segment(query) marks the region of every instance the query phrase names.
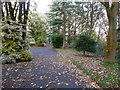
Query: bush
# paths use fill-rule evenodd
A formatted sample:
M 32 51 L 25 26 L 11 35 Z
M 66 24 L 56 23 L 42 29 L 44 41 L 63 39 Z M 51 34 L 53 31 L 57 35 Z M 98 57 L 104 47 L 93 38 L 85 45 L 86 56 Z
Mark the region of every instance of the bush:
M 95 40 L 90 37 L 89 37 L 85 35 L 82 35 L 78 36 L 78 37 L 75 41 L 74 43 L 75 47 L 76 50 L 79 51 L 83 51 L 83 52 L 85 56 L 85 51 L 92 52 L 94 53 L 96 50 L 96 44 Z
M 32 58 L 31 54 L 30 54 L 27 52 L 14 52 L 14 54 L 7 55 L 3 54 L 0 56 L 0 61 L 3 63 L 15 63 L 21 61 L 28 61 L 32 60 Z
M 59 34 L 55 34 L 51 36 L 51 40 L 53 47 L 58 48 L 62 47 L 63 45 L 63 36 Z
M 105 42 L 99 41 L 98 43 L 97 41 L 96 50 L 96 54 L 99 56 L 104 56 L 105 54 L 106 46 Z
M 2 54 L 0 57 L 0 61 L 3 63 L 16 63 L 17 59 L 20 59 L 20 56 L 15 54 L 7 55 Z
M 32 58 L 31 54 L 30 54 L 27 52 L 19 52 L 16 54 L 20 56 L 20 60 L 25 61 L 30 61 Z
M 35 46 L 35 42 L 30 42 L 30 46 Z
M 20 60 L 24 60 L 26 61 L 32 59 L 32 57 L 28 52 L 29 48 L 29 44 L 27 40 L 28 39 L 24 40 L 22 36 L 23 36 L 23 32 L 25 31 L 22 27 L 24 26 L 22 25 L 18 22 L 9 20 L 4 20 L 6 21 L 2 21 L 0 26 L 2 27 L 0 28 L 2 31 L 2 47 L 3 45 L 2 50 L 2 55 L 0 57 L 0 61 L 2 61 L 4 63 L 10 62 L 14 62 L 15 64 L 16 60 L 22 61 Z M 26 34 L 27 36 L 27 31 Z
M 44 43 L 36 43 L 36 47 L 37 46 L 43 47 L 44 45 Z

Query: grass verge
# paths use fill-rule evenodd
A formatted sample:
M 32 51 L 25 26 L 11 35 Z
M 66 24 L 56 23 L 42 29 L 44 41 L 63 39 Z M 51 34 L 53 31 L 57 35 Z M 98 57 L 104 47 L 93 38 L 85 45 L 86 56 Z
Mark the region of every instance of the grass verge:
M 100 63 L 100 65 L 108 68 L 115 69 L 115 70 L 120 69 L 120 65 L 119 67 L 118 63 L 113 63 L 107 62 L 104 62 Z
M 59 52 L 67 52 L 65 53 L 70 52 L 76 52 L 76 50 L 74 49 L 68 48 L 70 49 L 55 49 Z
M 88 70 L 82 67 L 82 64 L 84 63 L 81 63 L 78 61 L 73 60 L 72 63 L 77 66 L 77 68 L 81 69 L 81 70 L 89 76 L 94 80 L 98 83 L 97 84 L 103 88 L 116 88 L 114 87 L 110 87 L 113 86 L 117 86 L 118 84 L 117 79 L 118 81 L 118 78 L 116 74 L 114 74 L 114 71 L 112 72 L 105 73 L 102 77 L 102 75 L 97 72 L 99 71 L 92 72 L 94 71 Z M 106 76 L 107 74 L 107 78 Z M 109 64 L 109 66 L 110 66 L 110 65 Z
M 119 83 L 118 80 L 119 79 L 118 76 L 118 71 L 120 68 L 119 64 L 115 63 L 106 63 L 101 61 L 101 63 L 97 63 L 99 64 L 96 66 L 96 69 L 98 70 L 88 70 L 88 69 L 84 67 L 84 68 L 82 67 L 86 64 L 83 62 L 81 63 L 81 61 L 74 60 L 77 58 L 72 58 L 73 59 L 71 60 L 73 64 L 77 66 L 77 68 L 78 68 L 80 69 L 90 77 L 92 77 L 90 78 L 97 82 L 97 84 L 103 88 L 118 88 Z M 71 55 L 70 53 L 74 54 L 72 55 L 77 54 L 81 54 L 80 53 L 73 49 L 57 49 L 58 52 L 60 52 L 65 56 L 67 54 L 69 55 L 70 54 L 70 56 L 68 57 L 67 55 L 68 60 L 69 59 L 71 59 L 71 58 L 68 58 L 72 56 Z M 97 67 L 98 66 L 99 66 L 100 64 L 100 66 L 105 68 L 105 70 L 101 70 L 97 69 Z M 95 60 L 96 60 L 94 57 L 92 58 Z M 92 67 L 92 65 L 89 66 Z M 77 56 L 80 57 L 79 55 Z M 83 59 L 81 60 L 83 61 Z M 97 60 L 99 60 L 98 58 Z

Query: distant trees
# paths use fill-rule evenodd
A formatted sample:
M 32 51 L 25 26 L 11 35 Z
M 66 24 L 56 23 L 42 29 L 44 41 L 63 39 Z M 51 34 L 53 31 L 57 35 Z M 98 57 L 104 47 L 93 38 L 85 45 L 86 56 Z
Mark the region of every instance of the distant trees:
M 82 32 L 86 33 L 88 36 L 92 36 L 95 31 L 96 27 L 98 27 L 100 23 L 100 21 L 104 20 L 105 19 L 105 15 L 103 11 L 104 11 L 104 7 L 102 7 L 100 3 L 96 2 L 86 2 L 88 3 L 82 2 L 76 2 L 76 3 L 78 7 L 77 8 L 77 12 L 79 12 L 79 15 L 78 16 L 80 17 L 78 23 L 79 21 L 80 26 L 80 30 L 81 28 L 80 32 L 79 32 L 80 34 L 82 29 Z
M 49 13 L 47 13 L 49 20 L 48 19 L 49 25 L 49 31 L 51 31 L 51 33 L 62 33 L 64 37 L 64 42 L 63 46 L 64 48 L 66 47 L 70 47 L 70 46 L 72 42 L 72 41 L 76 39 L 77 35 L 84 33 L 85 33 L 90 36 L 94 37 L 94 36 L 96 32 L 97 27 L 99 27 L 100 23 L 102 23 L 101 21 L 106 19 L 105 15 L 103 11 L 104 11 L 104 7 L 99 3 L 93 2 L 94 3 L 88 2 L 76 2 L 78 1 L 74 2 L 75 1 L 68 2 L 54 1 L 52 5 L 50 6 L 50 10 L 51 9 Z M 103 30 L 104 33 L 106 31 L 106 28 L 106 27 L 101 28 L 105 30 Z
M 118 13 L 119 9 L 119 2 L 110 2 L 112 3 L 106 2 L 88 2 L 70 1 L 71 2 L 54 1 L 52 5 L 50 6 L 51 10 L 48 14 L 49 19 L 49 23 L 50 27 L 49 30 L 53 32 L 51 33 L 63 33 L 64 37 L 64 47 L 70 46 L 71 42 L 77 38 L 75 37 L 79 34 L 83 34 L 84 33 L 88 35 L 89 36 L 93 36 L 91 37 L 96 38 L 97 41 L 101 41 L 99 40 L 105 41 L 105 37 L 107 34 L 107 45 L 105 59 L 106 57 L 105 61 L 115 62 L 116 43 L 116 38 L 117 22 L 117 16 L 118 18 L 118 23 L 119 21 L 119 17 Z M 105 15 L 105 14 L 105 10 L 107 14 L 107 19 Z M 109 25 L 109 29 L 108 27 Z M 97 33 L 96 31 L 97 29 Z
M 36 13 L 32 13 L 32 11 L 29 15 L 28 24 L 29 24 L 28 28 L 29 27 L 31 35 L 32 35 L 32 39 L 33 37 L 35 41 L 37 46 L 42 46 L 45 41 L 47 36 L 46 35 L 46 25 L 45 27 L 46 23 L 43 21 L 45 20 L 41 20 L 43 19 Z

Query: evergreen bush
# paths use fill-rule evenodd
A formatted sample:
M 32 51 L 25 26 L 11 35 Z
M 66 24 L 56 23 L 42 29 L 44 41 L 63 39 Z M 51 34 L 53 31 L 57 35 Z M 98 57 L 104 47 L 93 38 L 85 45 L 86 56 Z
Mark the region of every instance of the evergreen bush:
M 98 41 L 96 47 L 96 54 L 99 56 L 104 56 L 105 54 L 106 46 L 105 42 L 101 41 Z
M 53 47 L 58 48 L 62 47 L 63 45 L 63 35 L 59 34 L 55 34 L 51 36 L 51 40 Z
M 96 49 L 96 44 L 95 40 L 88 36 L 84 35 L 79 35 L 81 36 L 77 36 L 79 37 L 75 40 L 74 45 L 76 46 L 74 46 L 77 51 L 83 51 L 83 55 L 84 53 L 84 56 L 86 51 L 90 52 L 95 53 Z

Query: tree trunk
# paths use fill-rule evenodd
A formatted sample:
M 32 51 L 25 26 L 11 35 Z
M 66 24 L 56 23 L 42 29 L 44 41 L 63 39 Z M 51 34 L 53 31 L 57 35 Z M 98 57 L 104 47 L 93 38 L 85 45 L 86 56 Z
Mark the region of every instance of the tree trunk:
M 27 6 L 27 8 L 25 8 L 25 4 L 26 5 L 24 1 L 23 5 L 24 15 L 24 20 L 23 24 L 24 24 L 26 25 L 22 28 L 26 31 L 27 31 L 26 24 L 27 24 L 28 16 L 30 5 L 30 1 L 28 1 Z M 26 32 L 23 32 L 23 40 L 27 39 L 26 38 Z
M 2 38 L 1 33 L 2 31 L 0 29 L 0 55 L 2 52 Z M 0 22 L 2 19 L 2 2 L 0 0 Z
M 2 62 L 0 60 L 0 89 L 2 90 Z M 2 53 L 2 37 L 1 32 L 2 34 L 1 28 L 0 31 L 0 56 Z M 0 1 L 0 22 L 1 24 L 2 16 L 2 4 L 1 0 Z
M 64 8 L 63 13 L 63 18 L 64 22 L 63 27 L 63 39 L 64 37 L 63 42 L 63 48 L 67 47 L 66 46 L 66 12 L 65 8 Z M 63 5 L 63 7 L 65 7 L 65 6 L 66 5 L 64 1 L 62 5 Z
M 83 55 L 85 56 L 85 51 L 83 51 Z
M 22 22 L 22 2 L 19 2 L 19 12 L 18 19 L 21 24 Z
M 12 6 L 11 2 L 8 2 L 9 10 L 11 19 L 14 21 L 15 21 L 14 12 L 14 8 L 12 8 Z M 16 4 L 15 3 L 15 5 L 16 5 Z
M 0 0 L 0 19 L 2 19 L 2 2 Z
M 90 29 L 89 36 L 92 36 L 93 30 L 93 20 L 94 16 L 93 18 L 94 13 L 93 8 L 93 3 L 90 3 L 90 10 L 91 8 L 90 17 Z
M 2 62 L 0 60 L 0 89 L 2 90 Z M 1 32 L 2 32 L 0 28 L 0 56 L 2 53 L 2 39 Z M 2 4 L 1 0 L 0 1 L 0 22 L 2 19 Z
M 5 2 L 5 5 L 6 15 L 7 20 L 9 16 L 8 4 L 8 2 Z
M 77 39 L 76 38 L 76 28 L 77 30 L 76 24 L 77 26 L 76 17 L 76 13 L 75 15 L 75 22 L 74 33 L 73 40 Z
M 106 50 L 107 48 L 106 52 L 105 59 L 106 62 L 115 62 L 115 58 L 116 46 L 116 34 L 117 20 L 117 10 L 118 12 L 117 7 L 118 7 L 117 2 L 112 2 L 112 5 L 110 9 L 105 9 L 107 10 L 107 14 L 109 22 L 109 27 L 107 39 L 107 45 Z

